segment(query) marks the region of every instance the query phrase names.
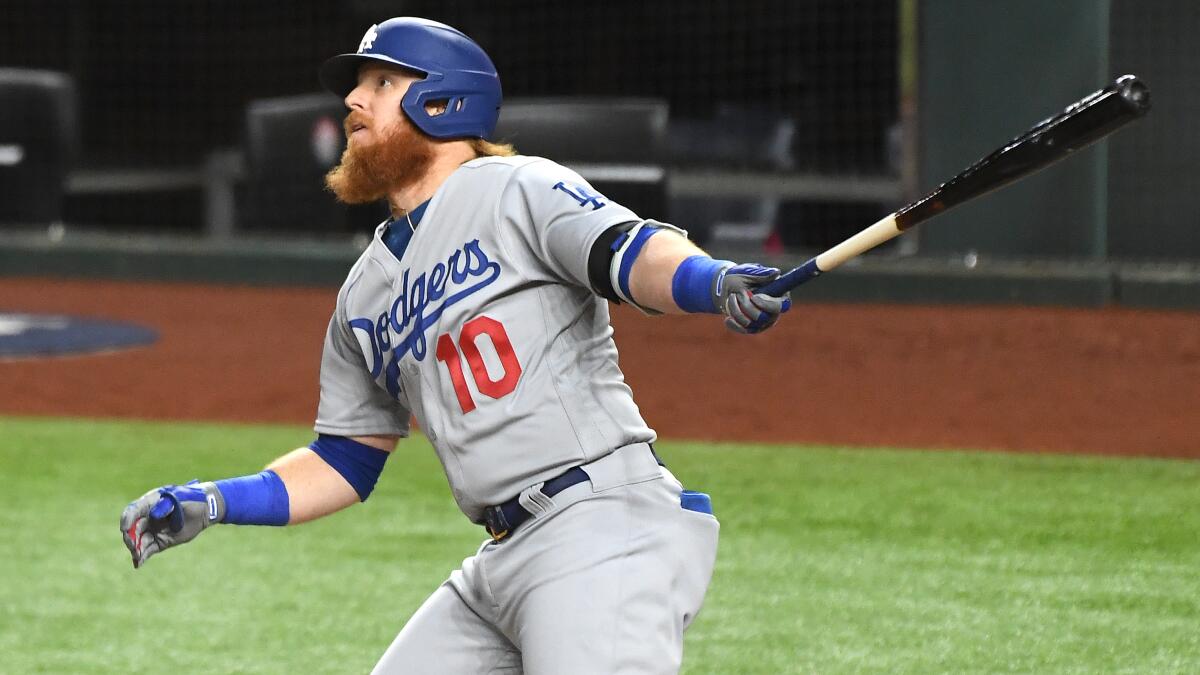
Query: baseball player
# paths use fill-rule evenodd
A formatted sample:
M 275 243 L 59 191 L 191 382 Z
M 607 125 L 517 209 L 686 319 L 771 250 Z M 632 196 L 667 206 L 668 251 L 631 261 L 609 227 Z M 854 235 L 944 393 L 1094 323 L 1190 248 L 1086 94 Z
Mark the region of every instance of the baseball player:
M 136 568 L 166 548 L 189 541 L 213 524 L 289 525 L 319 518 L 366 499 L 413 415 L 439 456 L 458 506 L 490 535 L 411 617 L 374 668 L 378 673 L 675 673 L 681 665 L 683 633 L 701 607 L 715 559 L 718 529 L 708 495 L 685 490 L 654 453 L 655 433 L 642 418 L 618 366 L 607 302 L 630 304 L 648 314 L 703 312 L 721 315 L 735 332 L 756 333 L 772 326 L 791 301 L 754 292 L 779 273 L 776 269 L 712 259 L 671 225 L 642 218 L 596 191 L 574 171 L 543 158 L 516 155 L 511 146 L 490 142 L 501 104 L 501 86 L 492 62 L 477 44 L 450 26 L 418 18 L 395 18 L 369 28 L 356 53 L 332 57 L 319 71 L 323 85 L 346 99 L 348 148 L 326 182 L 341 200 L 354 203 L 387 199 L 394 216 L 380 226 L 339 292 L 322 355 L 315 441 L 276 460 L 256 475 L 153 489 L 124 509 L 120 527 Z

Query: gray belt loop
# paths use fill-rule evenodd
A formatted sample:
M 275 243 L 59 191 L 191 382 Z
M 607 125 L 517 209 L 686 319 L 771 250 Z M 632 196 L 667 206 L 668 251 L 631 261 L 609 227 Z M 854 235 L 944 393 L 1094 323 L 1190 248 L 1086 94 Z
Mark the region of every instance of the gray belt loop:
M 538 517 L 554 508 L 555 504 L 552 498 L 545 495 L 541 490 L 544 483 L 538 483 L 527 488 L 520 493 L 518 500 L 521 506 L 535 517 Z

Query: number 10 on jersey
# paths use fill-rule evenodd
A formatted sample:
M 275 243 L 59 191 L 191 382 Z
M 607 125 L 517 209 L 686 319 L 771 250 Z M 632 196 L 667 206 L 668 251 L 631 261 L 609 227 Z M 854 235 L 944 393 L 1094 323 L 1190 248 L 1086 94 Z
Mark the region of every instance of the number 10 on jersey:
M 502 323 L 486 316 L 480 316 L 465 323 L 460 332 L 457 345 L 449 333 L 439 335 L 435 357 L 446 365 L 460 406 L 464 415 L 477 408 L 467 384 L 462 363 L 466 359 L 473 379 L 479 392 L 494 399 L 500 399 L 514 390 L 521 374 L 521 368 Z M 489 337 L 502 367 L 502 373 L 499 379 L 492 380 L 476 341 L 481 334 Z

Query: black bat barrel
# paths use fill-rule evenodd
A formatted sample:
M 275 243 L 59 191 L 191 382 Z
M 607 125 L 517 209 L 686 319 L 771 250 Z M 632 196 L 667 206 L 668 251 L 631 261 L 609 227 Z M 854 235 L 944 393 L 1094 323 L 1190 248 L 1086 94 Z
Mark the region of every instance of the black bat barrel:
M 921 199 L 901 209 L 896 216 L 898 229 L 907 229 L 958 204 L 1001 187 L 1055 163 L 1075 151 L 1093 143 L 1146 113 L 1150 108 L 1150 89 L 1134 75 L 1124 75 L 1106 87 L 1069 106 L 1061 113 L 1038 123 L 1024 133 L 975 163 Z

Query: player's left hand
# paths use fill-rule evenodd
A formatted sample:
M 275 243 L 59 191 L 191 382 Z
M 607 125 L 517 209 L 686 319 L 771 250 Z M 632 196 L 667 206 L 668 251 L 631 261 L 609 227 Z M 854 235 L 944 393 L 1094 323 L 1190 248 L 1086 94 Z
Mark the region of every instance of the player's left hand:
M 772 281 L 780 275 L 780 269 L 751 263 L 731 266 L 721 271 L 716 280 L 713 291 L 715 304 L 726 316 L 725 324 L 731 331 L 747 334 L 759 333 L 768 329 L 778 321 L 780 315 L 791 308 L 790 294 L 778 297 L 755 292 L 756 289 Z
M 185 485 L 168 485 L 151 490 L 127 506 L 122 513 L 120 525 L 125 545 L 129 549 L 135 569 L 141 566 L 152 556 L 170 547 L 190 541 L 211 524 L 220 522 L 226 512 L 223 497 L 214 484 L 192 481 Z

